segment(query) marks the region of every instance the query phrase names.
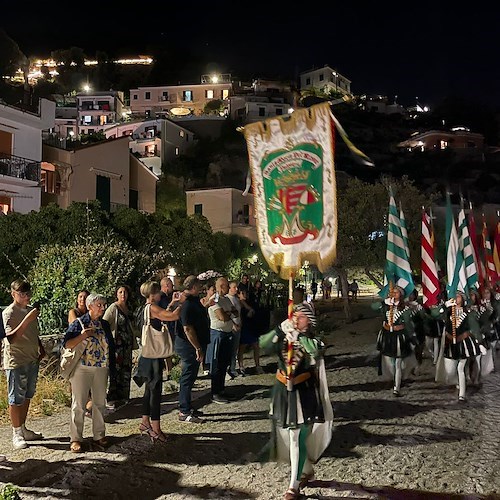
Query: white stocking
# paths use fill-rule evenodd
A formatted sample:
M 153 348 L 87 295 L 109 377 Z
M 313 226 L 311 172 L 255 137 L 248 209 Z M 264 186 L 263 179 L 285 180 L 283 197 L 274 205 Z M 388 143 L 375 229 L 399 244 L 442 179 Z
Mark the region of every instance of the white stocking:
M 433 341 L 433 364 L 436 364 L 439 354 L 439 338 L 434 338 Z
M 460 359 L 457 366 L 459 385 L 459 397 L 461 397 L 465 398 L 466 388 L 466 379 L 465 368 L 467 361 L 467 359 Z
M 395 364 L 394 385 L 394 390 L 399 391 L 401 386 L 402 376 L 402 358 L 396 358 L 395 360 Z
M 300 475 L 297 479 L 298 474 L 300 454 L 299 437 L 300 429 L 289 429 L 290 455 L 291 472 L 290 477 L 290 482 L 289 487 L 298 490 L 300 479 Z

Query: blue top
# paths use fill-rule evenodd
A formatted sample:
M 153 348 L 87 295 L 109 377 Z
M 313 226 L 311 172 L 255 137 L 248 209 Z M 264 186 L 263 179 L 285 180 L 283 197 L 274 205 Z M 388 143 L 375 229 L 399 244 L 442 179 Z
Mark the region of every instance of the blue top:
M 106 320 L 100 318 L 99 322 L 92 323 L 96 328 L 96 334 L 92 336 L 88 337 L 88 341 L 87 346 L 81 357 L 81 363 L 87 366 L 104 367 L 109 367 L 111 371 L 114 371 L 116 365 L 115 354 L 115 345 L 110 326 Z M 71 323 L 68 327 L 63 340 L 63 346 L 66 346 L 67 341 L 77 337 L 83 331 L 82 323 L 86 329 L 92 322 L 88 312 Z

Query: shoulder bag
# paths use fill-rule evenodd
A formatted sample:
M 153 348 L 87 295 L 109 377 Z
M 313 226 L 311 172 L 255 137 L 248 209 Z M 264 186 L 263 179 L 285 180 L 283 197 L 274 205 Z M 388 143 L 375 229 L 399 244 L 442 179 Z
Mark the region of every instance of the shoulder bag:
M 78 343 L 74 348 L 70 349 L 71 348 L 62 347 L 60 357 L 60 374 L 64 379 L 69 380 L 75 369 L 87 345 L 86 339 L 83 341 Z M 77 318 L 80 323 L 82 327 L 82 332 L 84 328 L 85 328 L 80 318 Z
M 166 325 L 162 325 L 162 329 L 160 330 L 155 329 L 151 324 L 150 313 L 151 304 L 147 304 L 144 308 L 144 323 L 142 329 L 142 336 L 141 340 L 142 346 L 142 357 L 150 359 L 162 359 L 170 357 L 175 353 L 171 336 Z

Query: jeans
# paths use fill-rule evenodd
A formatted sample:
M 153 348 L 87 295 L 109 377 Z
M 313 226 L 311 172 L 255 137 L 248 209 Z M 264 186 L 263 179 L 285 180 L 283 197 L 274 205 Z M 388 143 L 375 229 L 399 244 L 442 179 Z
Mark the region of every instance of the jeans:
M 182 369 L 179 384 L 179 409 L 184 414 L 188 414 L 191 410 L 191 392 L 198 374 L 200 364 L 196 359 L 196 350 L 188 340 L 180 337 L 176 335 L 175 342 L 175 351 L 178 355 L 180 357 Z
M 233 332 L 223 332 L 218 330 L 210 329 L 210 341 L 211 345 L 209 361 L 210 361 L 211 389 L 212 395 L 222 395 L 225 388 L 225 378 L 227 369 L 230 366 L 233 346 Z
M 8 384 L 8 397 L 9 405 L 14 405 L 18 406 L 24 403 L 26 399 L 32 399 L 35 393 L 38 376 L 39 364 L 36 360 L 25 365 L 20 366 L 16 368 L 6 370 L 6 376 Z

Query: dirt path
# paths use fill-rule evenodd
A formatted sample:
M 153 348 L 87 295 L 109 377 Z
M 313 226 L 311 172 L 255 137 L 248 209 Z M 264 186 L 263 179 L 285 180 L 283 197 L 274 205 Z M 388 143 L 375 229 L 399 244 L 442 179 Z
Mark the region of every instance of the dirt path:
M 322 315 L 328 327 L 327 343 L 334 345 L 327 350 L 326 362 L 335 414 L 333 442 L 315 468 L 317 480 L 304 490 L 305 498 L 371 498 L 426 499 L 477 498 L 489 494 L 491 498 L 500 498 L 500 461 L 498 434 L 500 427 L 500 372 L 492 374 L 479 390 L 468 389 L 468 403 L 458 404 L 455 389 L 436 385 L 433 380 L 433 367 L 429 358 L 425 358 L 421 373 L 403 387 L 403 397 L 395 399 L 387 384 L 378 380 L 374 347 L 379 320 L 374 318 L 368 303 L 359 302 L 356 315 L 365 317 L 350 325 L 342 325 L 338 310 Z M 154 445 L 138 433 L 140 402 L 138 397 L 125 407 L 107 417 L 107 429 L 112 445 L 104 452 L 94 451 L 76 455 L 69 452 L 68 429 L 69 411 L 33 421 L 32 427 L 43 432 L 46 439 L 23 450 L 11 452 L 11 429 L 7 426 L 0 427 L 0 450 L 7 454 L 8 462 L 0 462 L 0 481 L 20 485 L 22 498 L 31 498 L 184 499 L 281 499 L 288 483 L 287 465 L 262 460 L 270 429 L 267 413 L 269 388 L 273 382 L 274 358 L 263 357 L 266 373 L 237 379 L 228 383 L 228 387 L 240 400 L 228 405 L 216 405 L 210 402 L 207 380 L 199 379 L 195 393 L 198 405 L 207 417 L 202 425 L 181 423 L 177 420 L 176 393 L 165 395 L 162 407 L 162 426 L 168 432 L 169 442 L 165 445 Z M 88 421 L 85 435 L 91 435 Z

